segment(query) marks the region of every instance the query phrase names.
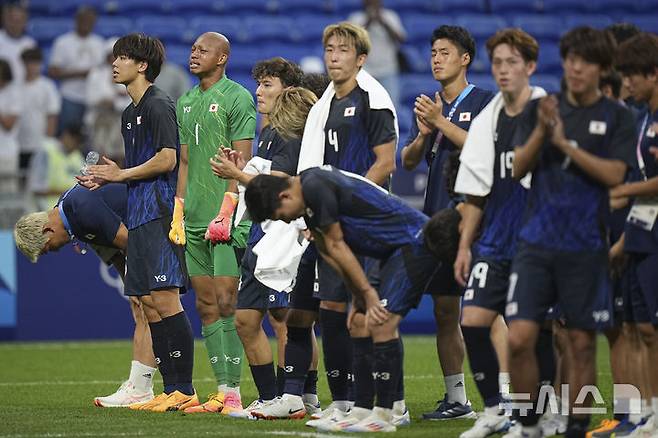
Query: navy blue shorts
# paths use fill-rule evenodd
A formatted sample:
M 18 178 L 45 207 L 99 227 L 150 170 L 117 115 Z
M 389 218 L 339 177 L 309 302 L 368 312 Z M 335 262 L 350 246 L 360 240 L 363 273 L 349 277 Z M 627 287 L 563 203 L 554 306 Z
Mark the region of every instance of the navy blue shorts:
M 658 254 L 640 254 L 632 253 L 629 258 L 629 262 L 627 267 L 628 277 L 627 296 L 625 308 L 626 321 L 640 323 L 647 323 L 658 324 Z
M 463 296 L 462 306 L 476 306 L 495 311 L 500 314 L 504 314 L 509 286 L 509 278 L 511 270 L 511 260 L 496 259 L 484 257 L 479 257 L 474 260 L 472 264 L 469 280 Z
M 318 255 L 314 245 L 310 244 L 301 259 L 298 269 L 295 285 L 290 295 L 289 307 L 293 309 L 304 310 L 314 312 L 319 312 L 320 300 L 315 296 L 319 289 L 316 270 Z
M 612 316 L 612 293 L 608 269 L 608 256 L 606 251 L 564 252 L 552 251 L 521 243 L 513 262 L 508 299 L 505 315 L 508 320 L 520 319 L 533 321 L 540 323 L 545 320 L 550 307 L 558 304 L 567 328 L 590 330 L 603 330 L 610 327 Z
M 407 245 L 396 250 L 386 259 L 381 262 L 380 269 L 380 286 L 378 290 L 380 299 L 388 311 L 404 317 L 412 309 L 417 307 L 428 285 L 438 273 L 440 263 L 423 244 Z
M 184 248 L 170 242 L 168 238 L 169 225 L 172 217 L 162 217 L 139 226 L 128 231 L 128 239 L 126 263 L 126 272 L 124 284 L 124 294 L 130 296 L 142 296 L 149 295 L 151 291 L 167 289 L 180 288 L 180 292 L 184 294 L 187 281 L 184 260 Z
M 436 274 L 428 284 L 425 293 L 426 294 L 434 296 L 453 296 L 460 297 L 464 292 L 464 290 L 457 282 L 454 275 L 454 269 L 452 264 L 445 263 L 441 263 Z
M 317 272 L 319 285 L 318 290 L 314 296 L 323 301 L 341 302 L 348 303 L 352 301 L 352 294 L 348 287 L 344 284 L 343 280 L 337 272 L 320 256 L 318 256 L 317 267 Z M 377 289 L 379 285 L 379 260 L 367 257 L 360 256 L 356 256 L 362 267 L 367 277 L 370 284 Z
M 287 292 L 280 292 L 270 288 L 261 283 L 254 275 L 257 260 L 257 256 L 253 252 L 253 245 L 248 245 L 243 256 L 241 264 L 241 269 L 240 284 L 238 289 L 237 304 L 237 309 L 252 309 L 263 310 L 288 307 L 289 295 Z

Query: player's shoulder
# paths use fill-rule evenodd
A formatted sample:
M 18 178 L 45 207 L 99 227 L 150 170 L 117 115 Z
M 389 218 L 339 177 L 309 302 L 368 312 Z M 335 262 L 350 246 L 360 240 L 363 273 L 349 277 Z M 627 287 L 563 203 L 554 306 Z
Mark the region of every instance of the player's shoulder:
M 162 113 L 175 108 L 174 102 L 168 94 L 161 89 L 154 85 L 151 85 L 151 91 L 144 98 L 144 111 L 154 111 L 157 113 Z
M 469 97 L 474 101 L 486 104 L 494 97 L 495 93 L 490 90 L 481 88 L 475 85 L 470 94 L 469 92 Z
M 225 81 L 224 93 L 233 95 L 237 98 L 242 98 L 250 100 L 253 100 L 252 96 L 250 91 L 246 89 L 243 85 L 227 77 L 226 76 Z

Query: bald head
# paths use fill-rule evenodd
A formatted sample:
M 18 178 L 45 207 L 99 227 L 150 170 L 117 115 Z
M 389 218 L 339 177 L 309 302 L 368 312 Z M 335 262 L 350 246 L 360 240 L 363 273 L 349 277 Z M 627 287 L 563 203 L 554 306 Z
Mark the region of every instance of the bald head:
M 206 32 L 200 36 L 197 40 L 198 42 L 202 42 L 222 54 L 230 55 L 230 43 L 228 39 L 222 34 L 215 32 Z

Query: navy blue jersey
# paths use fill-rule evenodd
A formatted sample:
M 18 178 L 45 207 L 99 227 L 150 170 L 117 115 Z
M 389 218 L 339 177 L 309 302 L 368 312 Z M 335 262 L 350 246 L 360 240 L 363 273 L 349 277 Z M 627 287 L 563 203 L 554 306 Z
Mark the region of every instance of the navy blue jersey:
M 80 241 L 111 247 L 121 224 L 125 222 L 127 215 L 127 189 L 125 184 L 107 184 L 96 190 L 92 191 L 80 185 L 74 186 L 62 196 L 58 202 L 58 206 L 61 205 L 70 227 L 70 232 Z
M 409 244 L 423 244 L 422 228 L 428 220 L 427 216 L 405 204 L 400 198 L 390 194 L 380 187 L 360 176 L 342 171 L 331 166 L 324 166 L 305 170 L 300 174 L 304 201 L 306 206 L 305 220 L 310 228 L 320 230 L 334 223 L 340 223 L 345 241 L 355 254 L 381 259 L 388 257 L 396 249 Z
M 444 166 L 451 152 L 458 149 L 447 137 L 442 135 L 435 153 L 433 151 L 438 135 L 438 130 L 434 130 L 425 140 L 425 157 L 429 170 L 423 212 L 430 216 L 442 209 L 449 206 L 451 200 L 443 173 Z M 459 104 L 452 115 L 451 122 L 468 132 L 471 122 L 490 101 L 494 94 L 490 91 L 475 87 Z M 419 133 L 415 114 L 412 114 L 411 130 L 404 146 L 411 144 Z M 447 117 L 451 110 L 453 102 L 447 102 L 441 97 L 443 104 L 443 116 Z
M 495 136 L 495 146 L 494 177 L 493 184 L 487 199 L 482 222 L 480 238 L 476 244 L 476 251 L 479 256 L 500 259 L 511 260 L 516 252 L 516 245 L 526 203 L 527 191 L 521 183 L 512 178 L 512 166 L 515 147 L 524 143 L 531 132 L 530 126 L 523 121 L 529 117 L 530 105 L 526 105 L 525 111 L 513 117 L 508 116 L 502 107 L 498 118 Z
M 301 145 L 301 138 L 285 139 L 278 134 L 272 127 L 268 125 L 262 129 L 258 141 L 258 148 L 256 152 L 256 156 L 272 161 L 271 170 L 285 173 L 289 175 L 295 175 L 297 171 L 297 167 Z M 251 227 L 248 241 L 248 245 L 254 245 L 265 235 L 259 223 L 253 223 Z
M 122 114 L 122 132 L 125 148 L 126 167 L 136 167 L 153 158 L 157 152 L 164 148 L 171 148 L 176 150 L 178 159 L 180 147 L 174 102 L 164 92 L 155 86 L 150 86 L 136 107 L 132 102 Z M 173 211 L 173 199 L 175 194 L 177 181 L 178 165 L 172 171 L 147 179 L 128 182 L 128 217 L 126 225 L 129 229 L 133 229 L 141 225 L 158 218 L 171 215 Z
M 641 137 L 640 150 L 644 164 L 646 178 L 650 179 L 658 176 L 658 164 L 655 158 L 649 151 L 649 147 L 658 147 L 658 135 L 653 131 L 652 124 L 658 121 L 658 111 L 651 114 L 648 109 L 640 114 L 637 123 L 637 132 Z M 645 230 L 640 227 L 627 222 L 625 225 L 625 250 L 630 252 L 643 253 L 658 253 L 658 226 L 654 225 L 651 232 Z M 645 178 L 637 167 L 632 174 L 633 181 L 641 181 Z M 640 133 L 641 126 L 645 124 L 643 132 Z M 646 123 L 643 122 L 646 116 Z M 636 143 L 638 139 L 636 136 Z M 637 150 L 635 154 L 637 157 Z
M 328 164 L 347 171 L 361 175 L 365 175 L 375 161 L 376 157 L 372 148 L 395 140 L 396 136 L 393 114 L 388 110 L 374 110 L 370 109 L 368 93 L 358 86 L 343 98 L 333 98 L 327 120 L 324 127 L 325 141 L 324 164 Z
M 533 171 L 532 184 L 528 197 L 520 239 L 545 249 L 561 251 L 592 251 L 605 249 L 609 222 L 609 207 L 608 188 L 588 176 L 556 147 L 551 144 L 549 139 L 545 139 L 536 167 Z M 566 96 L 559 95 L 559 112 L 563 121 L 566 138 L 577 143 L 577 147 L 602 158 L 619 160 L 632 167 L 634 163 L 634 153 L 635 125 L 630 111 L 612 100 L 603 97 L 589 107 L 575 107 L 568 102 Z M 529 128 L 536 124 L 536 107 L 528 119 Z

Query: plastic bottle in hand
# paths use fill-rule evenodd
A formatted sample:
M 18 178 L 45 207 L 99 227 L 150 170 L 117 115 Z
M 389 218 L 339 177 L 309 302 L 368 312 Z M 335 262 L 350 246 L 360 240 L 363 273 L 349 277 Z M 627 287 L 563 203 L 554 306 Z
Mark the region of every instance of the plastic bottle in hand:
M 95 151 L 89 151 L 85 159 L 85 164 L 81 170 L 81 174 L 85 176 L 88 175 L 88 167 L 92 165 L 96 165 L 99 161 L 100 157 L 99 153 Z

